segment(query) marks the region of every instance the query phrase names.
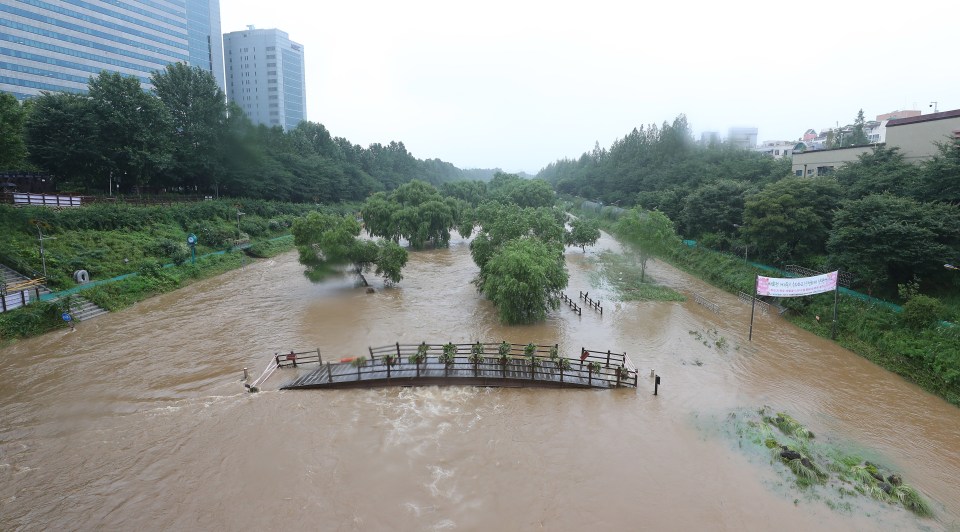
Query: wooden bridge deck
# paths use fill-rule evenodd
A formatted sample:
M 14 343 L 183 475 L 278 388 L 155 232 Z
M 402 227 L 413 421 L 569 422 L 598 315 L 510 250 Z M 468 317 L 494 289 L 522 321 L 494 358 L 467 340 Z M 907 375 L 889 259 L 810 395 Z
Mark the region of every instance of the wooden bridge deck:
M 617 387 L 616 379 L 610 381 L 607 375 L 591 374 L 585 366 L 582 370 L 577 366 L 562 372 L 547 360 L 531 374 L 529 360 L 511 360 L 505 367 L 498 363 L 473 364 L 466 361 L 457 361 L 448 367 L 437 361 L 421 362 L 419 370 L 412 364 L 406 363 L 392 367 L 389 376 L 385 366 L 370 368 L 359 373 L 356 368 L 347 363 L 340 363 L 324 365 L 282 386 L 282 389 L 335 388 L 455 384 L 498 387 L 551 387 L 612 388 Z M 634 375 L 629 379 L 621 381 L 619 387 L 635 387 Z
M 358 367 L 352 359 L 324 363 L 319 352 L 294 353 L 275 356 L 278 368 L 300 367 L 307 363 L 320 363 L 318 367 L 282 385 L 280 389 L 363 388 L 393 386 L 456 385 L 500 387 L 612 388 L 637 386 L 638 372 L 626 356 L 616 353 L 581 350 L 583 359 L 557 358 L 536 355 L 526 356 L 516 353 L 524 346 L 515 347 L 505 361 L 497 355 L 489 354 L 489 343 L 482 359 L 473 361 L 468 354 L 473 344 L 460 344 L 450 363 L 445 365 L 436 353 L 442 346 L 433 345 L 425 360 L 417 364 L 403 354 L 414 352 L 417 346 L 397 345 L 370 349 L 371 358 Z

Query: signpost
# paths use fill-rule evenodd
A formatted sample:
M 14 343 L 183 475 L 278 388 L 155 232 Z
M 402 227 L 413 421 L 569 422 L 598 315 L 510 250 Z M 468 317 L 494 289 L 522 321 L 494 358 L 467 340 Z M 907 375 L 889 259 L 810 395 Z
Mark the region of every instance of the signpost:
M 197 238 L 195 234 L 192 233 L 187 236 L 187 243 L 191 250 L 191 263 L 195 265 L 195 246 L 197 242 Z

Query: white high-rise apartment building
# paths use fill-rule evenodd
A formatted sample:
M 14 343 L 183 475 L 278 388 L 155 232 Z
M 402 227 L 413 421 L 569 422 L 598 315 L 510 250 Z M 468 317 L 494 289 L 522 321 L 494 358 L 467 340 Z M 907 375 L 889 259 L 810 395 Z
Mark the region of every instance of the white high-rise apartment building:
M 249 25 L 247 30 L 223 34 L 226 92 L 229 100 L 239 105 L 254 123 L 271 126 L 280 126 L 289 131 L 306 118 L 306 105 L 303 46 L 290 40 L 287 33 L 276 29 L 257 29 Z
M 219 0 L 0 0 L 0 91 L 11 93 L 19 99 L 25 99 L 43 92 L 86 92 L 89 79 L 104 70 L 137 77 L 146 89 L 150 89 L 149 75 L 171 63 L 182 62 L 211 72 L 223 88 L 224 82 Z

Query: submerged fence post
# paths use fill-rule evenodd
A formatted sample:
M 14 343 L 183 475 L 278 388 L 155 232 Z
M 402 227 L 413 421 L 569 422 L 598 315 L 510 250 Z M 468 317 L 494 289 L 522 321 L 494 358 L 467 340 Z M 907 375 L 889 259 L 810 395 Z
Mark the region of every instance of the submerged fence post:
M 317 348 L 318 362 L 318 364 L 322 364 L 323 363 L 322 360 L 321 353 L 319 348 Z
M 329 361 L 328 361 L 326 365 L 327 366 L 328 378 L 328 383 L 332 383 L 332 374 L 331 365 Z
M 655 382 L 654 395 L 657 396 L 658 394 L 658 386 L 660 383 L 660 376 L 655 376 Z

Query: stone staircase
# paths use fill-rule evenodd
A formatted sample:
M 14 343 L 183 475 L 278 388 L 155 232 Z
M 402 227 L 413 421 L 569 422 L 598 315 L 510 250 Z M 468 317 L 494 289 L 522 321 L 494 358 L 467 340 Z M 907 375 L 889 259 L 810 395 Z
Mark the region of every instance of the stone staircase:
M 75 321 L 84 321 L 107 313 L 109 312 L 80 296 L 76 295 L 71 299 L 70 314 Z M 30 278 L 19 273 L 3 264 L 0 264 L 0 282 L 7 285 L 30 280 Z M 52 292 L 46 287 L 41 284 L 39 292 L 42 296 Z

